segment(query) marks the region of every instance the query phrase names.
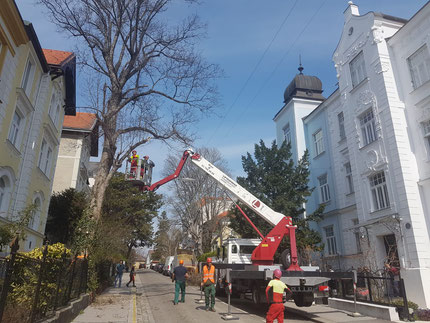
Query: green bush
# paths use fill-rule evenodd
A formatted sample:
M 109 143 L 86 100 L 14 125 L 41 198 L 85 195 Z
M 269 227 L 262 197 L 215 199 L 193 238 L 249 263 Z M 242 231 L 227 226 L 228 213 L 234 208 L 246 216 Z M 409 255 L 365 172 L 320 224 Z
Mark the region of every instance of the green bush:
M 9 294 L 8 301 L 13 304 L 31 306 L 34 298 L 42 261 L 44 247 L 40 247 L 28 252 L 18 254 L 15 260 L 13 276 L 11 282 L 11 290 Z M 43 277 L 40 290 L 40 300 L 38 305 L 39 309 L 46 309 L 49 303 L 56 291 L 58 277 L 62 274 L 63 266 L 62 258 L 68 259 L 71 255 L 70 249 L 65 248 L 64 244 L 58 243 L 53 245 L 48 246 L 46 261 L 43 273 Z
M 217 253 L 216 251 L 213 251 L 205 253 L 201 255 L 196 259 L 200 262 L 206 262 L 206 259 L 209 257 L 214 257 L 218 254 Z
M 400 298 L 393 300 L 391 303 L 391 305 L 393 305 L 397 307 L 403 307 L 404 305 L 403 299 L 401 298 Z M 411 301 L 408 301 L 408 308 L 410 308 L 414 310 L 416 310 L 418 309 L 418 305 L 415 303 Z

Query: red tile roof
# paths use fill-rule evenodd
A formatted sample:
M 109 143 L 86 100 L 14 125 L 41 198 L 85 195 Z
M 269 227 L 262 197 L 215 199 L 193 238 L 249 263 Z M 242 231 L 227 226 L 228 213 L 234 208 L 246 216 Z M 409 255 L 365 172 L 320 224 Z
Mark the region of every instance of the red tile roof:
M 43 52 L 45 56 L 47 63 L 51 65 L 62 65 L 74 57 L 74 53 L 70 52 L 57 50 L 47 49 L 43 49 Z
M 68 129 L 85 130 L 89 131 L 93 130 L 94 127 L 96 123 L 97 117 L 96 119 L 96 114 L 93 113 L 77 112 L 75 116 L 66 115 L 64 118 L 63 127 L 63 129 Z

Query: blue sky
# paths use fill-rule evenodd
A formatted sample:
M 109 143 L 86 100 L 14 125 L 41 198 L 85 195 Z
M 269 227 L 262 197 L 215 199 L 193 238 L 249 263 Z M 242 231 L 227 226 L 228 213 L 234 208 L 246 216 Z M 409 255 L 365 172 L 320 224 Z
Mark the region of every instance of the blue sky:
M 326 98 L 336 87 L 336 74 L 331 58 L 340 36 L 344 20 L 343 13 L 347 6 L 347 0 L 272 0 L 268 1 L 246 0 L 202 0 L 200 6 L 191 8 L 184 5 L 182 1 L 174 0 L 172 9 L 176 17 L 196 11 L 207 26 L 207 37 L 201 41 L 200 50 L 210 62 L 219 64 L 226 76 L 218 80 L 220 96 L 219 114 L 225 116 L 221 119 L 211 118 L 202 119 L 195 127 L 200 138 L 194 146 L 209 146 L 218 148 L 227 160 L 233 176 L 243 175 L 240 156 L 253 151 L 253 145 L 262 139 L 268 142 L 275 139 L 275 125 L 272 119 L 282 106 L 284 90 L 297 72 L 299 54 L 301 54 L 305 74 L 318 76 L 322 81 Z M 66 50 L 73 50 L 73 42 L 66 35 L 56 32 L 56 27 L 48 22 L 41 7 L 34 4 L 33 0 L 15 0 L 23 18 L 32 22 L 43 48 Z M 360 14 L 376 11 L 408 19 L 425 4 L 426 0 L 358 0 L 354 2 L 359 6 Z M 142 154 L 149 154 L 156 165 L 154 179 L 158 180 L 168 149 L 154 142 L 138 150 Z M 252 72 L 271 42 L 278 30 L 278 34 L 258 67 L 250 78 Z M 286 20 L 280 31 L 281 23 Z

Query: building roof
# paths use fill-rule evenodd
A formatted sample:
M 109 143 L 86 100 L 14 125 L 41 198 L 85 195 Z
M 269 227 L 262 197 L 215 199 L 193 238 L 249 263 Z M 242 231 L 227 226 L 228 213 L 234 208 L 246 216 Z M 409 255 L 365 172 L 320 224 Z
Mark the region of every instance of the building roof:
M 408 22 L 408 19 L 405 19 L 403 18 L 390 15 L 379 12 L 373 12 L 374 15 L 378 17 L 380 17 L 386 20 L 394 21 L 396 22 L 403 23 L 403 24 Z
M 70 52 L 57 50 L 47 49 L 43 49 L 43 52 L 45 56 L 47 63 L 51 65 L 63 65 L 67 63 L 69 61 L 74 58 L 74 53 Z
M 96 124 L 97 118 L 96 114 L 92 113 L 81 112 L 77 112 L 75 116 L 67 115 L 64 117 L 63 128 L 65 130 L 78 130 L 90 132 L 93 130 Z
M 318 77 L 314 76 L 305 75 L 300 73 L 296 75 L 287 87 L 284 93 L 284 103 L 288 103 L 293 97 L 307 98 L 309 99 L 322 100 L 326 99 L 322 95 L 322 82 Z

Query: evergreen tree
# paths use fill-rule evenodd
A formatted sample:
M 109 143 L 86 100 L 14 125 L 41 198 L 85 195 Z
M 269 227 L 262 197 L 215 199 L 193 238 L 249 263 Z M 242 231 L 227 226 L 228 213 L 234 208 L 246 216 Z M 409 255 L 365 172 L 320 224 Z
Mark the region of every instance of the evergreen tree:
M 306 214 L 306 218 L 303 217 L 304 207 L 307 197 L 311 195 L 313 189 L 308 186 L 309 170 L 309 155 L 307 150 L 296 166 L 292 160 L 290 145 L 284 142 L 279 149 L 273 140 L 271 147 L 267 147 L 261 139 L 260 143 L 255 145 L 254 157 L 249 153 L 242 157 L 242 164 L 247 177 L 237 177 L 237 182 L 263 202 L 274 210 L 292 218 L 294 224 L 298 226 L 296 233 L 297 247 L 299 251 L 311 250 L 321 250 L 321 238 L 318 232 L 312 229 L 308 224 L 312 221 L 318 221 L 322 218 L 323 206 L 319 207 L 313 214 Z M 255 238 L 259 236 L 235 207 L 230 213 L 230 227 L 244 238 Z M 273 227 L 250 209 L 241 203 L 239 204 L 243 210 L 254 223 L 263 235 L 267 235 Z M 288 239 L 284 239 L 279 248 L 276 258 L 282 250 L 289 246 Z
M 51 243 L 55 243 L 59 242 L 65 244 L 70 247 L 73 242 L 73 239 L 77 225 L 84 213 L 84 211 L 88 206 L 88 197 L 84 192 L 80 192 L 73 188 L 69 188 L 61 192 L 55 193 L 51 197 L 45 231 L 45 233 Z
M 105 223 L 109 222 L 114 224 L 117 228 L 121 227 L 122 231 L 127 233 L 123 238 L 127 248 L 127 260 L 133 248 L 147 246 L 152 244 L 153 226 L 153 218 L 157 216 L 159 208 L 162 206 L 162 196 L 152 192 L 141 192 L 138 187 L 133 186 L 124 178 L 125 174 L 117 172 L 112 178 L 106 191 L 106 197 L 103 204 L 102 213 L 102 222 Z
M 163 263 L 167 256 L 170 256 L 169 251 L 170 253 L 169 243 L 170 239 L 169 234 L 171 227 L 171 222 L 167 216 L 166 212 L 163 211 L 159 217 L 159 221 L 158 230 L 155 236 L 154 243 L 154 252 L 152 256 L 153 259 L 157 259 Z

